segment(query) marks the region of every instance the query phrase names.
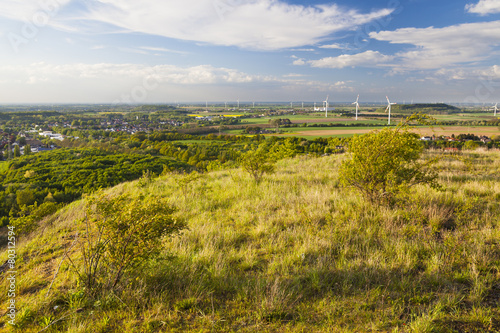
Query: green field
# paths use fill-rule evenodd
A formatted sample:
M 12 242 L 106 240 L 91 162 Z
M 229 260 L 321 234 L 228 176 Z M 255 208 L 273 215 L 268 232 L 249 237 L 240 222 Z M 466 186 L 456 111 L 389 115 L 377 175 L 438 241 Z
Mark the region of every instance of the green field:
M 288 128 L 282 127 L 279 136 L 294 136 L 307 138 L 311 139 L 321 137 L 349 137 L 355 134 L 362 134 L 367 132 L 385 127 L 386 126 L 374 127 L 353 127 L 290 127 Z M 493 135 L 500 135 L 500 128 L 493 126 L 437 126 L 429 127 L 417 126 L 414 131 L 423 135 L 443 135 L 447 136 L 471 133 L 480 136 L 484 135 L 490 137 Z M 243 130 L 225 130 L 224 133 L 235 135 L 241 135 Z M 268 135 L 275 135 L 273 134 L 265 134 Z
M 375 124 L 383 126 L 387 124 L 387 115 L 380 114 L 380 117 L 375 118 L 363 118 L 363 113 L 361 112 L 359 116 L 360 120 L 356 121 L 352 116 L 348 118 L 340 116 L 339 114 L 334 113 L 330 113 L 329 117 L 325 119 L 324 114 L 317 113 L 296 115 L 270 116 L 259 118 L 250 118 L 242 119 L 241 125 L 259 125 L 268 124 L 270 120 L 280 118 L 290 119 L 294 123 L 322 124 L 329 123 L 358 124 L 358 123 L 369 124 Z M 495 119 L 492 113 L 477 112 L 479 113 L 469 113 L 446 115 L 437 115 L 431 116 L 438 121 L 487 121 Z M 393 122 L 398 123 L 399 115 L 393 115 Z M 373 113 L 364 112 L 366 114 L 373 115 Z

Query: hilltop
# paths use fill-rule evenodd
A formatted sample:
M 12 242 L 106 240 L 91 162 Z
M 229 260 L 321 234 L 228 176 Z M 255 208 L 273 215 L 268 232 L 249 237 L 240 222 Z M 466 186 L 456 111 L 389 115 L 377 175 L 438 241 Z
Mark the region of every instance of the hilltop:
M 173 216 L 187 225 L 179 234 L 164 240 L 160 257 L 144 263 L 135 273 L 131 273 L 115 291 L 89 295 L 77 279 L 64 252 L 77 263 L 81 255 L 73 245 L 80 229 L 78 222 L 84 215 L 84 200 L 76 201 L 41 221 L 37 229 L 29 235 L 17 237 L 17 322 L 20 332 L 37 332 L 48 327 L 46 331 L 93 332 L 359 332 L 375 331 L 388 332 L 483 332 L 500 330 L 500 230 L 500 154 L 496 152 L 467 152 L 457 158 L 448 155 L 437 165 L 444 190 L 440 192 L 427 188 L 417 188 L 410 196 L 391 207 L 370 204 L 357 194 L 339 186 L 337 171 L 344 155 L 317 157 L 303 156 L 279 161 L 274 174 L 266 175 L 260 184 L 256 184 L 247 174 L 238 169 L 188 175 L 172 173 L 153 179 L 146 178 L 118 185 L 105 191 L 108 197 L 123 195 L 146 202 L 159 196 L 177 209 Z M 0 295 L 3 305 L 8 301 L 7 267 L 4 263 Z M 4 315 L 0 320 L 4 332 L 11 331 Z M 6 262 L 8 254 L 3 248 L 0 263 Z M 425 158 L 431 158 L 440 153 L 430 151 Z
M 405 114 L 422 113 L 432 115 L 438 115 L 458 113 L 462 111 L 457 107 L 442 103 L 431 103 L 427 104 L 423 103 L 418 104 L 397 104 L 392 106 L 391 111 L 393 113 Z M 385 112 L 385 107 L 384 107 L 377 110 L 377 112 Z

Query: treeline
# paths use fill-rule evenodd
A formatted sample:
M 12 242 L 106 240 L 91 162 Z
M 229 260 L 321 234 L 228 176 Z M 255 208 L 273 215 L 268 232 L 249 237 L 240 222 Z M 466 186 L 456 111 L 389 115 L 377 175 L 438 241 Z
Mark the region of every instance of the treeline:
M 420 103 L 418 104 L 401 104 L 393 105 L 391 110 L 395 113 L 407 114 L 420 113 L 435 115 L 450 114 L 462 112 L 460 108 L 446 104 L 442 103 Z M 382 108 L 377 111 L 382 113 L 386 108 Z
M 145 171 L 160 174 L 165 171 L 178 170 L 192 170 L 191 166 L 178 160 L 142 154 L 129 154 L 113 153 L 93 148 L 85 148 L 83 149 L 63 149 L 38 154 L 19 157 L 8 163 L 6 170 L 0 174 L 0 219 L 3 225 L 8 224 L 10 219 L 15 219 L 27 214 L 27 211 L 32 212 L 45 203 L 65 204 L 79 198 L 82 194 L 92 192 L 98 189 L 113 186 L 123 182 L 140 178 Z
M 441 121 L 440 120 L 439 125 L 450 126 L 500 126 L 500 119 L 496 118 L 498 119 L 484 120 L 476 120 L 462 121 L 458 120 L 446 121 Z

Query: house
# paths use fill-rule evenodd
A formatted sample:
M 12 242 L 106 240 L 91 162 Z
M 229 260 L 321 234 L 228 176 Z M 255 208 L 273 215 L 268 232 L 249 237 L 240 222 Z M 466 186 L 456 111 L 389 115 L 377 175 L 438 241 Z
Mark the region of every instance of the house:
M 481 136 L 480 139 L 480 141 L 484 143 L 488 143 L 492 141 L 491 139 L 486 136 Z

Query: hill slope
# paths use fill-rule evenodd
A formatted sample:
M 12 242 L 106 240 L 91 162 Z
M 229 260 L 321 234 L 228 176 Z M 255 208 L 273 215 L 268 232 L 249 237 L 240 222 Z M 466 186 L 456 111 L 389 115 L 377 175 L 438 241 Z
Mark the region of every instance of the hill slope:
M 64 253 L 77 262 L 80 255 L 73 245 L 77 230 L 77 220 L 83 216 L 83 201 L 75 202 L 42 222 L 32 235 L 20 237 L 16 249 L 17 322 L 20 332 L 36 332 L 48 326 L 46 331 L 93 332 L 203 332 L 219 331 L 266 332 L 326 332 L 407 331 L 476 332 L 500 329 L 500 253 L 498 225 L 500 221 L 500 154 L 496 153 L 471 153 L 467 164 L 455 159 L 446 159 L 439 163 L 441 178 L 446 190 L 441 192 L 419 187 L 408 200 L 392 208 L 375 206 L 363 201 L 358 195 L 338 186 L 336 171 L 343 156 L 316 158 L 303 157 L 280 161 L 275 174 L 267 176 L 259 186 L 240 170 L 214 172 L 193 177 L 172 174 L 149 182 L 139 181 L 121 184 L 107 191 L 110 196 L 126 194 L 148 200 L 156 194 L 169 199 L 169 203 L 177 208 L 176 217 L 186 220 L 189 226 L 179 235 L 165 240 L 161 257 L 146 263 L 140 270 L 126 277 L 124 284 L 115 290 L 89 296 L 77 280 Z M 0 295 L 3 305 L 9 301 L 6 274 L 8 268 L 4 265 Z M 8 317 L 3 316 L 0 321 L 4 331 L 9 331 Z M 8 253 L 3 249 L 0 262 L 6 262 Z
M 459 108 L 447 104 L 441 103 L 437 103 L 427 104 L 421 103 L 419 104 L 397 104 L 392 106 L 391 111 L 392 113 L 401 114 L 405 114 L 422 113 L 431 115 L 448 114 L 457 113 L 461 111 Z M 384 112 L 386 108 L 381 108 L 376 111 L 379 112 Z

